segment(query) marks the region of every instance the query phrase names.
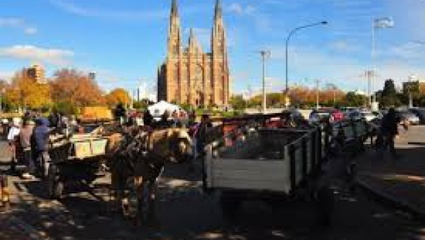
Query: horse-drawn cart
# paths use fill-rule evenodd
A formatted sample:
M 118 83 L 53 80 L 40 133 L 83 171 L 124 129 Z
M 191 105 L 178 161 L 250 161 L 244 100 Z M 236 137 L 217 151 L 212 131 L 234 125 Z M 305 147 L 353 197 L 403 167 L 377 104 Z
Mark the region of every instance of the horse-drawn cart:
M 99 177 L 104 175 L 106 170 L 104 167 L 106 145 L 108 141 L 106 138 L 92 134 L 77 134 L 68 138 L 63 136 L 52 140 L 50 153 L 51 162 L 48 173 L 49 189 L 49 196 L 54 199 L 60 198 L 64 189 L 64 183 L 75 181 L 83 182 L 87 184 L 91 183 Z
M 322 133 L 317 127 L 309 130 L 289 129 L 247 128 L 236 132 L 206 146 L 206 156 L 204 160 L 204 188 L 208 191 L 217 190 L 221 193 L 220 202 L 224 215 L 233 215 L 238 208 L 241 201 L 251 198 L 268 199 L 274 199 L 269 203 L 274 203 L 278 200 L 294 195 L 301 186 L 309 186 L 310 180 L 317 181 L 314 177 L 318 175 L 326 152 L 322 140 Z M 233 141 L 228 141 L 229 137 Z

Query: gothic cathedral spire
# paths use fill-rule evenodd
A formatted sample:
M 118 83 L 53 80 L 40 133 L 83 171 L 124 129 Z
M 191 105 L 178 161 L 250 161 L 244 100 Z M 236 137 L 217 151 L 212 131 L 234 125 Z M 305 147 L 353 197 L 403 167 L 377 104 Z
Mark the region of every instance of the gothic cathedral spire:
M 226 54 L 225 51 L 226 47 L 225 30 L 222 14 L 221 0 L 217 0 L 216 3 L 215 7 L 214 22 L 212 33 L 212 50 L 213 54 L 222 56 L 223 58 Z
M 181 32 L 180 19 L 178 13 L 178 11 L 177 0 L 172 0 L 172 4 L 170 16 L 170 21 L 168 37 L 168 55 L 171 56 L 176 56 L 180 53 L 181 49 Z

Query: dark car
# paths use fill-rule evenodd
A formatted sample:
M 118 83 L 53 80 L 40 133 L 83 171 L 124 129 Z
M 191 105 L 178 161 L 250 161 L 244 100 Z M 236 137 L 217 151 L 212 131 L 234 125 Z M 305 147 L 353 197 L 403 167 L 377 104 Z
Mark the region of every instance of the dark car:
M 410 112 L 414 114 L 419 118 L 420 124 L 425 124 L 425 108 L 411 108 L 413 109 L 409 109 L 409 113 Z

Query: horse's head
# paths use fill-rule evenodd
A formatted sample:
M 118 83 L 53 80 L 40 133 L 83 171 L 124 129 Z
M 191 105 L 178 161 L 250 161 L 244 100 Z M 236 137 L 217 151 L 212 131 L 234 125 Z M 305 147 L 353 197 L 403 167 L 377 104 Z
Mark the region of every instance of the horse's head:
M 185 128 L 173 128 L 175 129 L 170 129 L 169 137 L 170 149 L 170 161 L 174 163 L 181 163 L 192 159 L 193 153 L 192 142 L 191 138 L 189 134 L 189 130 Z

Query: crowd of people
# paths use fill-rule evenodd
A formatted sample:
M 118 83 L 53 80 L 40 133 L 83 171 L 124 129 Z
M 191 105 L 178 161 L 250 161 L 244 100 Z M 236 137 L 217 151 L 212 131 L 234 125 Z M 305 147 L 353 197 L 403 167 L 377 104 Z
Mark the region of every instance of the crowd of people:
M 27 111 L 22 118 L 13 118 L 10 122 L 6 120 L 2 122 L 2 128 L 4 136 L 8 143 L 9 148 L 12 154 L 11 165 L 11 170 L 16 172 L 16 166 L 24 164 L 25 168 L 21 172 L 23 178 L 29 179 L 38 176 L 42 178 L 47 177 L 50 161 L 49 152 L 49 136 L 53 134 L 61 134 L 67 136 L 84 131 L 78 119 L 74 116 L 66 116 L 57 111 L 53 111 L 47 118 L 43 117 L 39 111 Z M 139 126 L 153 130 L 156 129 L 163 129 L 175 127 L 187 127 L 196 143 L 196 148 L 200 152 L 206 142 L 207 129 L 212 126 L 209 115 L 204 114 L 198 124 L 196 121 L 196 113 L 193 111 L 189 113 L 183 110 L 170 112 L 166 111 L 162 114 L 160 118 L 156 118 L 147 110 L 143 112 L 134 112 L 126 110 L 122 104 L 118 104 L 114 111 L 114 116 L 117 123 L 123 126 Z

